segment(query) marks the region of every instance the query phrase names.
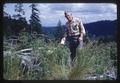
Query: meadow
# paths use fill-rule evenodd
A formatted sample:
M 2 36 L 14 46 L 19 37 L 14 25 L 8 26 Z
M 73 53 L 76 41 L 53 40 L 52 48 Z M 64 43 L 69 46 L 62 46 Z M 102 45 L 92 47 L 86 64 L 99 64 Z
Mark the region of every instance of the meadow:
M 98 40 L 94 40 L 90 39 L 89 40 L 86 44 L 84 41 L 84 47 L 81 49 L 78 48 L 76 57 L 73 63 L 73 65 L 70 64 L 70 53 L 69 49 L 67 45 L 62 45 L 59 43 L 55 41 L 51 41 L 47 43 L 45 42 L 43 38 L 36 38 L 29 42 L 28 43 L 28 38 L 29 38 L 27 34 L 22 34 L 19 38 L 20 43 L 16 43 L 18 44 L 13 47 L 9 42 L 6 42 L 7 39 L 4 39 L 4 43 L 3 44 L 4 48 L 3 57 L 4 55 L 3 62 L 3 71 L 4 69 L 3 75 L 4 79 L 9 80 L 113 80 L 117 78 L 117 53 L 117 45 L 115 41 L 107 42 L 99 42 Z M 28 55 L 25 55 L 25 53 L 17 53 L 18 51 L 24 49 L 26 49 L 29 48 L 33 50 L 30 50 L 30 55 L 28 52 Z M 24 56 L 28 57 L 26 58 L 23 63 L 22 57 L 24 57 Z M 34 59 L 32 59 L 33 56 Z M 27 59 L 29 59 L 30 57 L 30 60 Z

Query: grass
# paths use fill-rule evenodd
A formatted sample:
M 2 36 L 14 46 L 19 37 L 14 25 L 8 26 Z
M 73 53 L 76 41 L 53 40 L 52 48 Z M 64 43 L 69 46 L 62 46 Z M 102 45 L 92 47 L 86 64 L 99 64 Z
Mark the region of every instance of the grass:
M 12 51 L 12 54 L 7 54 L 11 56 L 8 56 L 4 57 L 4 78 L 8 80 L 86 80 L 86 76 L 90 74 L 102 74 L 107 70 L 115 66 L 116 62 L 117 47 L 115 42 L 102 43 L 98 43 L 98 41 L 94 41 L 90 40 L 87 44 L 85 44 L 83 49 L 77 49 L 77 55 L 75 59 L 74 64 L 71 68 L 70 63 L 70 56 L 69 58 L 70 52 L 67 46 L 60 45 L 59 43 L 55 42 L 45 43 L 43 39 L 37 38 L 39 39 L 34 40 L 31 42 L 27 43 L 28 40 L 27 40 L 23 42 L 27 42 L 23 44 L 21 48 L 16 49 L 16 48 L 11 50 L 11 48 L 8 49 L 8 46 L 4 45 L 4 49 L 6 46 L 7 50 Z M 14 54 L 18 49 L 22 49 L 22 47 L 30 47 L 33 48 L 33 52 L 34 56 L 38 57 L 40 60 L 41 65 L 39 67 L 40 70 L 37 72 L 31 69 L 29 69 L 23 76 L 23 71 L 20 64 L 20 59 Z M 19 48 L 21 45 L 20 43 L 18 46 Z M 42 49 L 37 49 L 40 47 Z
M 73 80 L 74 80 L 78 79 L 77 80 L 81 79 L 83 80 L 87 79 L 84 77 L 88 74 L 102 74 L 107 70 L 113 67 L 114 66 L 111 60 L 111 51 L 117 52 L 115 51 L 118 49 L 110 50 L 114 48 L 111 48 L 111 46 L 114 46 L 112 45 L 116 46 L 115 43 L 102 44 L 98 45 L 97 46 L 97 42 L 92 42 L 92 41 L 88 43 L 84 48 L 80 50 L 79 48 L 77 52 L 77 57 L 75 63 L 75 67 L 74 65 L 72 72 L 71 70 L 69 78 Z M 115 48 L 117 47 L 115 47 L 113 47 Z

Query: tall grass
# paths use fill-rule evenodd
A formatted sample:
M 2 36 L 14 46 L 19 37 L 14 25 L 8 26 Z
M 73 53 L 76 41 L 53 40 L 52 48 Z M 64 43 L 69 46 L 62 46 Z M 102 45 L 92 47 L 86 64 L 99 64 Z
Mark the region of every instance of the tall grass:
M 113 54 L 111 54 L 111 51 L 114 51 L 114 55 L 117 55 L 116 54 L 116 46 L 115 42 L 111 42 L 107 44 L 103 43 L 98 45 L 98 42 L 96 41 L 90 41 L 88 44 L 87 43 L 83 49 L 78 49 L 77 52 L 77 56 L 75 62 L 74 61 L 75 65 L 73 67 L 71 73 L 70 71 L 69 79 L 76 80 L 76 79 L 80 79 L 84 80 L 86 79 L 86 75 L 89 74 L 102 74 L 107 70 L 113 67 L 114 65 L 111 59 L 111 56 L 113 56 Z M 115 49 L 113 50 L 110 49 Z
M 3 75 L 4 79 L 9 80 L 17 80 L 21 79 L 20 76 L 21 72 L 20 67 L 20 59 L 15 56 L 14 55 L 12 52 L 11 56 L 8 56 L 4 57 L 4 61 L 3 59 L 4 63 L 4 68 L 3 66 L 4 71 Z
M 28 44 L 29 43 L 25 43 L 23 44 L 21 49 L 24 47 L 28 47 L 33 48 L 32 52 L 34 56 L 36 56 L 39 60 L 40 62 L 39 71 L 37 71 L 37 72 L 30 68 L 25 74 L 23 74 L 23 70 L 21 64 L 20 66 L 20 62 L 21 60 L 15 55 L 16 49 L 12 50 L 8 49 L 13 52 L 11 53 L 13 54 L 7 54 L 11 56 L 8 56 L 4 57 L 4 78 L 10 80 L 86 80 L 86 76 L 88 75 L 97 74 L 101 74 L 105 72 L 107 70 L 113 67 L 116 63 L 116 59 L 117 47 L 115 42 L 104 43 L 100 43 L 99 45 L 98 41 L 90 41 L 86 44 L 85 44 L 83 49 L 77 49 L 77 55 L 74 62 L 73 61 L 73 65 L 71 67 L 70 60 L 70 52 L 68 47 L 66 46 L 60 45 L 59 43 L 55 42 L 45 43 L 43 39 L 39 38 L 34 40 Z M 18 47 L 22 45 L 20 43 L 20 45 Z M 17 50 L 20 49 L 19 47 Z M 6 47 L 5 45 L 4 47 Z M 38 49 L 39 48 L 41 49 Z

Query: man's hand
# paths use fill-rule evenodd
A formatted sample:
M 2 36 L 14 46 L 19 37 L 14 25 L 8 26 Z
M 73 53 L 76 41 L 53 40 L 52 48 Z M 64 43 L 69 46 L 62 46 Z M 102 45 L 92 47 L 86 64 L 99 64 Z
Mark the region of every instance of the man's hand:
M 79 41 L 82 41 L 83 39 L 83 37 L 79 37 Z
M 82 32 L 79 38 L 79 41 L 82 41 L 83 39 L 83 34 Z
M 66 38 L 64 38 L 66 37 L 62 38 L 60 44 L 63 44 L 64 46 Z

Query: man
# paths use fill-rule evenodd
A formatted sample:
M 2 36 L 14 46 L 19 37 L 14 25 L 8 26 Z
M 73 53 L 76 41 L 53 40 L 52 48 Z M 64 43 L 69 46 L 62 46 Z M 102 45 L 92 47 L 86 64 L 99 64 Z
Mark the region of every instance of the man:
M 81 21 L 78 19 L 72 16 L 72 14 L 67 12 L 64 12 L 64 14 L 66 18 L 68 21 L 66 23 L 66 28 L 64 36 L 61 41 L 61 44 L 65 44 L 64 43 L 66 39 L 69 43 L 69 46 L 71 54 L 70 56 L 72 61 L 73 61 L 76 55 L 76 50 L 78 46 L 83 44 L 83 38 L 86 33 L 83 25 Z

